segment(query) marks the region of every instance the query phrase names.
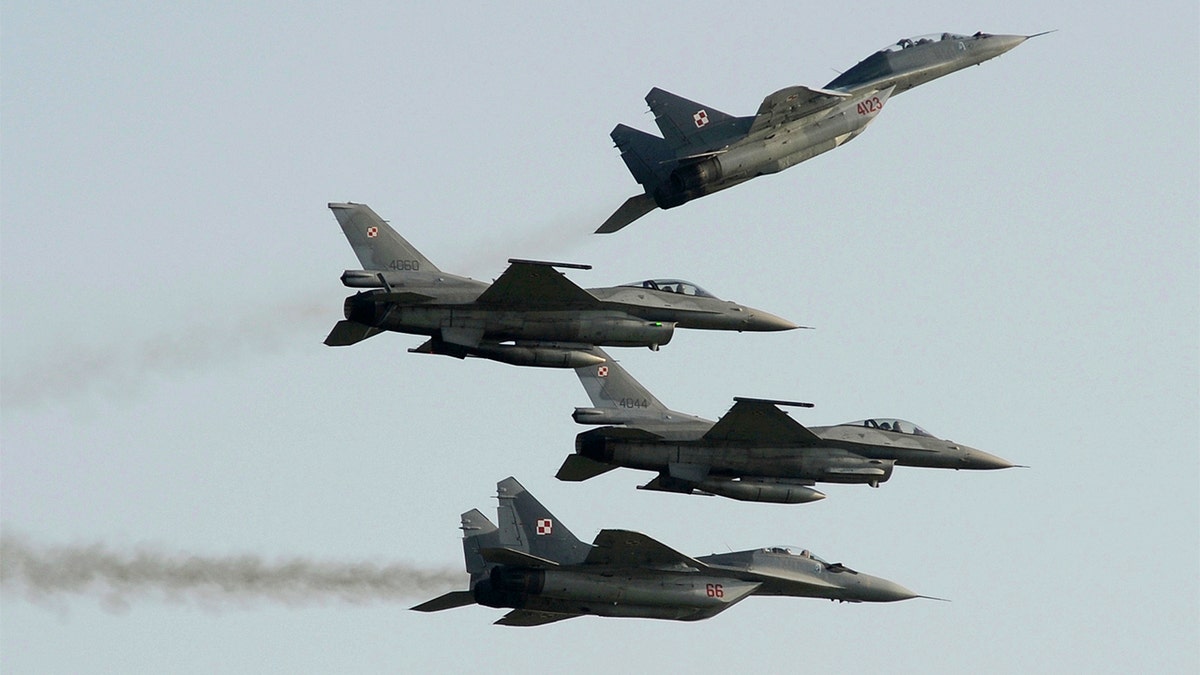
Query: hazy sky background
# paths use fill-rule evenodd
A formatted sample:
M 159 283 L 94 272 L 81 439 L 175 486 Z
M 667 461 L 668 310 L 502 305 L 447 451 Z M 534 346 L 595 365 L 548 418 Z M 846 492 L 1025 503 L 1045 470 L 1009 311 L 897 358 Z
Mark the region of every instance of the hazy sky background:
M 582 539 L 607 526 L 639 530 L 691 555 L 788 543 L 951 601 L 846 606 L 821 600 L 754 598 L 702 623 L 582 618 L 530 630 L 490 626 L 503 612 L 475 606 L 426 616 L 406 609 L 443 589 L 393 586 L 376 599 L 292 590 L 273 597 L 100 590 L 32 598 L 18 583 L 3 585 L 0 657 L 4 672 L 414 672 L 487 667 L 492 671 L 1195 672 L 1200 668 L 1200 410 L 1198 6 L 1004 2 L 992 9 L 932 0 L 910 10 L 893 3 L 806 6 L 795 2 L 565 5 L 292 5 L 288 3 L 5 3 L 0 11 L 1 514 L 4 540 L 39 547 L 102 544 L 109 551 L 409 566 L 465 584 L 457 516 L 474 506 L 493 515 L 495 482 L 513 474 Z M 623 469 L 579 485 L 553 479 L 577 432 L 569 413 L 588 401 L 572 372 L 407 354 L 422 338 L 389 334 L 340 350 L 321 345 L 347 294 L 337 276 L 358 264 L 325 203 L 367 202 L 443 269 L 491 280 L 512 256 L 594 264 L 568 276 L 587 287 L 672 275 L 817 330 L 747 335 L 680 331 L 663 351 L 612 350 L 669 407 L 715 419 L 740 395 L 815 401 L 792 416 L 812 426 L 891 415 L 1033 468 L 971 473 L 899 468 L 884 487 L 823 486 L 828 500 L 785 507 L 636 491 L 651 475 Z M 642 220 L 611 237 L 588 234 L 637 189 L 607 135 L 618 121 L 653 131 L 642 96 L 655 85 L 733 114 L 752 114 L 766 94 L 794 83 L 818 86 L 898 38 L 934 32 L 1030 33 L 1060 31 L 893 99 L 861 139 L 792 169 Z

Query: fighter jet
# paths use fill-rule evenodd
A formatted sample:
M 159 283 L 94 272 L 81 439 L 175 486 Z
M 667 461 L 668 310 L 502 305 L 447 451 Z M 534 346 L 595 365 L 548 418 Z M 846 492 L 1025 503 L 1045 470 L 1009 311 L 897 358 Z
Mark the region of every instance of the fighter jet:
M 576 409 L 572 416 L 576 423 L 610 425 L 578 434 L 575 453 L 567 458 L 556 475 L 562 481 L 583 481 L 619 467 L 656 471 L 658 476 L 639 489 L 715 495 L 742 501 L 782 503 L 806 503 L 823 499 L 826 495 L 810 487 L 817 483 L 866 484 L 876 488 L 891 477 L 895 466 L 984 470 L 1014 467 L 1007 460 L 955 442 L 937 438 L 911 422 L 890 418 L 872 418 L 825 427 L 806 428 L 786 414 L 779 406 L 813 407 L 808 403 L 735 397 L 735 404 L 717 423 L 670 410 L 599 348 L 592 353 L 606 359 L 605 363 L 575 369 L 594 407 Z
M 583 543 L 511 476 L 497 484 L 499 528 L 477 509 L 461 515 L 465 561 L 471 589 L 451 592 L 411 608 L 427 613 L 474 604 L 513 610 L 494 623 L 511 626 L 534 626 L 586 615 L 692 621 L 709 618 L 751 595 L 810 597 L 849 602 L 890 602 L 923 597 L 893 582 L 854 571 L 840 563 L 829 563 L 801 548 L 774 547 L 691 558 L 643 534 L 625 530 L 601 530 L 590 546 Z
M 345 271 L 340 280 L 350 288 L 369 288 L 345 299 L 343 320 L 338 322 L 324 341 L 327 346 L 352 345 L 387 330 L 431 337 L 412 352 L 481 357 L 515 365 L 572 368 L 602 361 L 587 351 L 593 346 L 649 347 L 654 350 L 670 341 L 676 327 L 716 330 L 777 331 L 799 328 L 796 324 L 760 310 L 719 299 L 691 282 L 675 279 L 652 279 L 610 288 L 582 289 L 553 268 L 591 269 L 586 265 L 509 259 L 511 266 L 492 284 L 442 272 L 366 205 L 346 203 L 328 204 L 364 269 Z
M 630 198 L 595 232 L 614 233 L 655 208 L 668 209 L 765 174 L 776 173 L 846 143 L 861 134 L 881 111 L 890 97 L 924 83 L 1007 52 L 1033 36 L 977 34 L 967 36 L 948 33 L 903 39 L 873 54 L 819 89 L 792 85 L 766 97 L 754 116 L 736 117 L 654 87 L 645 97 L 663 137 L 661 138 L 619 123 L 610 134 L 631 173 L 645 192 Z

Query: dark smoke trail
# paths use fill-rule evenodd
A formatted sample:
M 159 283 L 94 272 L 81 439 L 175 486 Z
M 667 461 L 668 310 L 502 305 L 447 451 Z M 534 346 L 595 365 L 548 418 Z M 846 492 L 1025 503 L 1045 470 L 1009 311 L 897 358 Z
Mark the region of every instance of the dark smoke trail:
M 235 362 L 251 355 L 277 351 L 287 344 L 297 344 L 296 335 L 304 335 L 316 349 L 324 335 L 323 331 L 341 317 L 340 307 L 322 307 L 313 302 L 298 302 L 270 307 L 232 319 L 215 318 L 201 325 L 189 326 L 122 345 L 99 346 L 89 349 L 64 349 L 53 360 L 30 365 L 0 381 L 0 406 L 23 406 L 87 394 L 93 392 L 135 394 L 151 377 Z
M 147 550 L 117 554 L 100 543 L 87 546 L 35 546 L 21 536 L 0 535 L 0 587 L 21 591 L 32 601 L 45 601 L 62 594 L 99 596 L 108 608 L 125 608 L 132 599 L 156 595 L 169 600 L 194 600 L 206 603 L 246 603 L 262 600 L 295 605 L 335 601 L 352 603 L 391 602 L 426 597 L 465 586 L 465 574 L 447 569 L 420 568 L 401 563 L 333 562 L 294 558 L 270 563 L 255 555 L 223 556 L 203 556 Z

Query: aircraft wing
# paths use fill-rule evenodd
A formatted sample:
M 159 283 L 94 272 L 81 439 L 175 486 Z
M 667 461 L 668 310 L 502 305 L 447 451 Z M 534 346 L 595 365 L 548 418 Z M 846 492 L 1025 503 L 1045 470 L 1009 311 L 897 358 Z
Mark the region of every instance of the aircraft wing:
M 748 399 L 738 399 L 734 405 L 703 437 L 707 440 L 742 441 L 762 443 L 811 444 L 819 442 L 820 438 L 789 416 L 772 402 L 768 401 Z
M 480 295 L 476 302 L 480 304 L 511 306 L 515 308 L 565 305 L 598 305 L 600 300 L 584 289 L 573 283 L 551 265 L 531 262 L 513 262 L 489 288 Z
M 584 562 L 585 566 L 594 564 L 626 568 L 652 568 L 656 569 L 685 567 L 694 570 L 704 569 L 705 565 L 643 534 L 631 531 L 605 529 L 598 534 L 593 543 L 593 548 Z
M 581 614 L 573 614 L 516 609 L 510 612 L 495 622 L 495 625 L 518 626 L 536 626 L 581 616 Z
M 763 130 L 796 120 L 832 106 L 849 95 L 842 92 L 798 86 L 792 86 L 777 91 L 767 96 L 762 102 L 749 131 L 751 135 Z

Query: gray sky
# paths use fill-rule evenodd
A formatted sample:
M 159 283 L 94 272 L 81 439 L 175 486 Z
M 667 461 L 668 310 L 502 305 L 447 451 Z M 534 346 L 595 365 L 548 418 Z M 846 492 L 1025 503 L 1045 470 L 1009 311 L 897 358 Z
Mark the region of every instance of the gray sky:
M 379 595 L 334 592 L 316 582 L 279 593 L 215 594 L 110 587 L 37 596 L 5 584 L 0 643 L 5 672 L 432 671 L 488 664 L 495 672 L 804 669 L 844 672 L 1197 672 L 1200 613 L 1198 170 L 1198 20 L 1195 2 L 1125 7 L 1020 1 L 988 10 L 951 2 L 825 6 L 692 2 L 673 7 L 474 4 L 441 9 L 198 3 L 85 5 L 7 2 L 0 11 L 0 375 L 0 510 L 6 546 L 99 546 L 105 554 L 279 565 L 302 560 L 323 573 L 364 564 L 379 572 Z M 587 399 L 572 373 L 406 354 L 420 338 L 388 334 L 346 350 L 321 345 L 347 294 L 337 276 L 357 264 L 325 202 L 367 202 L 442 268 L 490 280 L 515 256 L 592 263 L 569 276 L 587 287 L 671 275 L 818 329 L 754 336 L 680 331 L 663 351 L 614 350 L 625 366 L 672 408 L 715 419 L 737 395 L 813 400 L 818 407 L 791 413 L 806 425 L 890 415 L 1033 468 L 972 474 L 900 468 L 884 487 L 823 486 L 830 498 L 808 506 L 762 505 L 634 491 L 650 475 L 622 469 L 580 485 L 552 478 L 579 430 L 568 415 Z M 533 630 L 490 626 L 502 612 L 477 606 L 425 616 L 405 608 L 440 592 L 387 570 L 461 571 L 458 514 L 474 506 L 493 514 L 495 481 L 514 474 L 583 539 L 608 526 L 640 530 L 690 555 L 788 543 L 951 601 L 845 606 L 818 600 L 753 598 L 701 624 L 582 618 Z M 1061 31 L 894 99 L 860 140 L 787 171 L 645 219 L 608 238 L 588 234 L 637 189 L 606 134 L 618 121 L 652 131 L 642 96 L 655 85 L 733 114 L 752 114 L 765 94 L 792 84 L 819 85 L 896 38 L 939 31 L 1030 33 Z

